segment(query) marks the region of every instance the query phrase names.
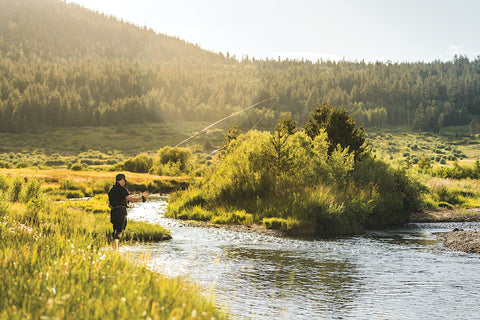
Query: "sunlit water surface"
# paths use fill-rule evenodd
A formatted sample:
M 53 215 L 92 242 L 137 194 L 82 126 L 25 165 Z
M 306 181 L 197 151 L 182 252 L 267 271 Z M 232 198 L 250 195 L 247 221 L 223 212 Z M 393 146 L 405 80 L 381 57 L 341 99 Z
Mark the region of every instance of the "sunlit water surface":
M 148 265 L 151 269 L 167 275 L 186 277 L 199 285 L 206 295 L 215 297 L 216 303 L 236 318 L 261 319 L 480 319 L 480 256 L 451 251 L 443 247 L 434 232 L 451 230 L 456 227 L 467 230 L 480 228 L 480 223 L 411 224 L 401 228 L 369 232 L 356 236 L 314 241 L 280 238 L 273 236 L 211 228 L 189 227 L 176 220 L 164 218 L 163 214 L 167 206 L 166 198 L 159 197 L 137 205 L 129 211 L 129 219 L 158 223 L 172 231 L 173 240 L 168 241 L 125 246 L 120 250 L 135 255 L 149 255 Z

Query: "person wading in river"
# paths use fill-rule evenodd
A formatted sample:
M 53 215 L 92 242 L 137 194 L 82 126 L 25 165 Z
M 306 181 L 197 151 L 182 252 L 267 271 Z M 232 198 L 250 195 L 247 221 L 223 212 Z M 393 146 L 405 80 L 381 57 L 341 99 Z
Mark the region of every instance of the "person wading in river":
M 133 202 L 133 203 L 141 201 L 145 202 L 148 197 L 148 194 L 143 195 L 137 197 L 130 195 L 128 191 L 125 187 L 125 185 L 127 182 L 126 178 L 124 174 L 121 173 L 116 175 L 116 182 L 114 186 L 109 190 L 108 195 L 108 205 L 111 210 L 111 222 L 113 225 L 114 236 L 114 240 L 112 245 L 114 250 L 118 250 L 119 246 L 119 239 L 125 229 L 127 222 L 127 210 L 128 202 Z

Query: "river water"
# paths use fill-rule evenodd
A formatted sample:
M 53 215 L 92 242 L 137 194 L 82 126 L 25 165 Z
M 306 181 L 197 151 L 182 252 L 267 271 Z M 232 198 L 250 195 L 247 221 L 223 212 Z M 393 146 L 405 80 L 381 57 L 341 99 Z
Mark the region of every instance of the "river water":
M 480 319 L 480 256 L 452 251 L 444 248 L 434 232 L 451 230 L 456 227 L 468 230 L 480 230 L 480 223 L 410 224 L 400 228 L 381 231 L 371 231 L 355 236 L 313 241 L 283 238 L 266 235 L 211 228 L 186 227 L 182 222 L 162 217 L 167 205 L 166 198 L 159 197 L 136 205 L 129 213 L 129 219 L 158 223 L 170 230 L 173 237 L 170 241 L 125 246 L 120 249 L 135 256 L 147 254 L 150 268 L 163 274 L 185 277 L 198 284 L 207 296 L 214 296 L 218 306 L 224 309 L 235 318 L 244 319 Z

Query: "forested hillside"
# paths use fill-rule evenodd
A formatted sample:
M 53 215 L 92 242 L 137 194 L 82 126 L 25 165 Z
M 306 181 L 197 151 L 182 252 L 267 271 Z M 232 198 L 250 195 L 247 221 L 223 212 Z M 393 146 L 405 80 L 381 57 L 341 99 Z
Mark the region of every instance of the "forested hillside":
M 49 126 L 106 126 L 117 124 L 168 121 L 212 121 L 266 98 L 276 97 L 278 101 L 267 115 L 264 125 L 269 127 L 281 113 L 289 113 L 303 125 L 315 103 L 324 103 L 345 108 L 356 118 L 357 123 L 369 126 L 402 125 L 409 124 L 420 130 L 440 131 L 445 126 L 467 124 L 480 115 L 480 57 L 472 61 L 460 55 L 449 62 L 416 63 L 303 61 L 256 60 L 245 57 L 240 61 L 228 55 L 209 52 L 179 39 L 170 37 L 58 0 L 0 0 L 0 132 L 18 132 Z M 248 127 L 259 119 L 263 105 L 249 114 L 242 114 L 237 120 Z

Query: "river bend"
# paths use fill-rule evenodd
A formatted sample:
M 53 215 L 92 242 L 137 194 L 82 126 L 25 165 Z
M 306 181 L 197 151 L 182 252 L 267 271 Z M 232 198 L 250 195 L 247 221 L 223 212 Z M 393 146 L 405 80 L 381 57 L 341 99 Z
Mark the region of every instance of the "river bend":
M 236 318 L 257 319 L 480 319 L 480 255 L 454 252 L 444 248 L 434 232 L 451 230 L 456 227 L 471 230 L 480 230 L 480 223 L 468 223 L 410 224 L 400 228 L 378 231 L 370 231 L 358 236 L 313 241 L 283 238 L 260 234 L 241 232 L 215 228 L 203 228 L 187 226 L 181 222 L 163 217 L 167 204 L 165 197 L 152 198 L 147 203 L 136 203 L 129 213 L 129 219 L 158 223 L 171 230 L 173 239 L 169 241 L 124 246 L 121 250 L 134 256 L 147 254 L 149 267 L 153 270 L 171 276 L 183 276 L 198 284 L 206 295 L 214 295 L 218 306 L 223 307 Z

